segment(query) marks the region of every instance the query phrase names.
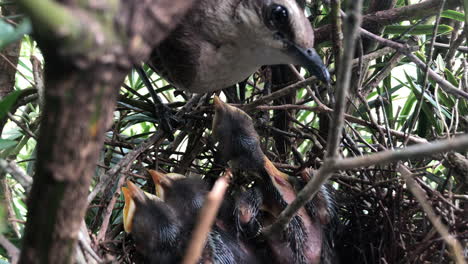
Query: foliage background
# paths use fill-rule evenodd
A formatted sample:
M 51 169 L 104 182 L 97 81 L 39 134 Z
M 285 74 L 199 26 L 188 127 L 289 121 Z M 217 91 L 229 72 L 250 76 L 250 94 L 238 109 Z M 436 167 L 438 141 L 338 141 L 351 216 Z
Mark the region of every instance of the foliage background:
M 85 217 L 93 247 L 101 256 L 127 261 L 132 258 L 132 246 L 122 228 L 121 212 L 123 205 L 122 196 L 115 200 L 112 195 L 120 191 L 119 184 L 121 177 L 131 178 L 150 190 L 144 168 L 153 168 L 201 175 L 214 174 L 216 146 L 210 136 L 212 110 L 208 96 L 195 109 L 181 117 L 181 128 L 176 131 L 172 142 L 166 140 L 139 150 L 140 154 L 136 159 L 122 163 L 127 154 L 137 149 L 158 130 L 158 113 L 148 89 L 153 89 L 175 111 L 179 110 L 192 95 L 176 90 L 148 67 L 143 66 L 152 86 L 146 86 L 136 70 L 129 74 L 122 86 L 113 124 L 109 129 L 97 165 L 91 191 L 104 182 L 112 182 L 93 198 Z M 419 68 L 407 58 L 361 38 L 356 56 L 357 62 L 353 72 L 353 85 L 347 113 L 354 118 L 347 119 L 341 153 L 343 157 L 358 156 L 386 149 L 397 149 L 411 144 L 453 137 L 467 132 L 468 120 L 468 99 L 458 98 L 446 92 L 430 79 L 425 82 L 425 69 Z M 356 263 L 445 262 L 450 258 L 446 246 L 435 231 L 397 172 L 395 163 L 338 173 L 331 178 L 341 224 L 337 226 L 336 245 L 344 259 L 352 257 Z M 290 175 L 296 175 L 306 167 L 319 168 L 323 157 L 327 131 L 327 112 L 322 103 L 331 106 L 333 90 L 326 90 L 323 84 L 314 82 L 299 89 L 284 101 L 275 101 L 275 105 L 284 106 L 279 110 L 263 105 L 248 112 L 256 120 L 257 129 L 263 138 L 263 146 L 275 164 Z M 31 30 L 21 13 L 2 16 L 0 22 L 0 49 L 9 47 L 5 44 L 20 38 L 21 49 L 17 66 L 8 66 L 16 72 L 14 87 L 0 102 L 0 118 L 3 122 L 0 143 L 0 157 L 2 161 L 13 162 L 28 175 L 34 175 L 36 136 L 42 119 L 40 82 L 42 73 L 33 67 L 33 62 L 43 66 L 43 58 L 33 39 L 26 33 Z M 380 36 L 417 47 L 415 54 L 436 72 L 458 88 L 468 92 L 466 74 L 466 38 L 465 15 L 459 7 L 442 11 L 438 33 L 434 35 L 435 16 L 407 20 L 381 29 Z M 468 163 L 466 151 L 404 161 L 412 170 L 431 204 L 453 234 L 466 246 L 467 226 L 466 212 Z M 224 98 L 234 104 L 250 104 L 267 93 L 280 89 L 309 76 L 305 71 L 300 71 L 300 78 L 291 68 L 275 66 L 263 68 L 241 85 L 223 91 Z M 1 164 L 2 196 L 2 236 L 19 248 L 26 214 L 26 191 L 12 172 L 8 173 L 9 165 Z M 307 11 L 315 28 L 328 24 L 332 21 L 329 7 L 321 2 L 308 5 Z M 318 43 L 318 50 L 330 69 L 336 68 L 332 43 L 328 40 Z M 127 167 L 115 176 L 109 173 L 109 168 L 129 163 Z M 380 55 L 367 63 L 362 56 L 374 52 Z M 6 262 L 9 257 L 6 250 L 0 247 L 0 259 Z M 374 1 L 366 1 L 364 12 L 371 12 Z M 398 0 L 394 7 L 401 7 L 415 3 Z M 12 3 L 1 1 L 0 6 L 3 10 Z M 278 70 L 287 78 L 278 81 Z M 311 99 L 313 93 L 321 103 Z M 430 43 L 435 36 L 435 44 L 433 48 Z M 4 55 L 0 60 L 8 60 Z

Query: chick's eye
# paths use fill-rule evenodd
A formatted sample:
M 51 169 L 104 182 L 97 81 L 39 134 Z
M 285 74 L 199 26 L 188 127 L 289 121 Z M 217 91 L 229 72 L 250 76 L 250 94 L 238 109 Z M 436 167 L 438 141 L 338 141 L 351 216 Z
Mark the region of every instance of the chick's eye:
M 271 9 L 270 18 L 272 24 L 277 27 L 281 27 L 287 24 L 289 20 L 289 17 L 287 9 L 283 6 L 279 5 L 272 5 Z

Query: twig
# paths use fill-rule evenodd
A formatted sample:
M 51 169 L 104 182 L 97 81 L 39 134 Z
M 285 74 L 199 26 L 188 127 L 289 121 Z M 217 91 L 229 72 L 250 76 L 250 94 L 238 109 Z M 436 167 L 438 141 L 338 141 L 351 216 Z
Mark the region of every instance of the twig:
M 110 202 L 108 203 L 106 208 L 104 212 L 102 223 L 98 233 L 96 239 L 98 243 L 104 240 L 106 235 L 109 224 L 113 209 L 120 195 L 120 192 L 121 188 L 124 184 L 126 179 L 125 174 L 122 173 L 120 178 L 119 179 L 117 187 Z
M 2 185 L 0 188 L 1 191 L 3 188 L 4 204 L 6 208 L 8 219 L 12 219 L 16 218 L 16 215 L 12 207 L 13 203 L 13 199 L 10 187 L 8 184 L 8 180 L 2 172 L 2 176 L 4 177 L 0 180 Z M 20 228 L 19 227 L 18 222 L 14 221 L 10 221 L 10 224 L 17 238 L 21 238 Z
M 341 1 L 337 0 L 332 0 L 330 3 L 331 7 L 332 21 L 333 19 L 332 28 L 332 35 L 333 51 L 335 59 L 336 70 L 338 70 L 338 66 L 341 65 L 340 59 L 342 58 L 343 54 L 343 40 L 342 23 L 342 19 L 340 15 L 341 5 Z
M 286 104 L 284 105 L 271 106 L 265 105 L 257 106 L 256 109 L 263 110 L 276 110 L 297 109 L 311 111 L 318 113 L 329 112 L 327 113 L 332 113 L 333 109 L 330 108 L 323 104 L 319 104 L 319 106 L 314 107 L 299 105 Z M 345 119 L 350 122 L 376 129 L 382 129 L 388 132 L 397 138 L 404 139 L 406 135 L 403 132 L 391 129 L 387 131 L 387 128 L 383 126 L 378 126 L 378 128 L 374 127 L 374 124 L 368 121 L 363 120 L 348 114 L 345 114 Z M 410 136 L 410 141 L 413 143 L 425 143 L 429 142 L 426 139 L 415 136 Z
M 37 140 L 37 136 L 28 128 L 24 124 L 17 120 L 15 118 L 11 113 L 7 113 L 8 116 L 11 121 L 12 121 L 20 128 L 30 137 L 36 140 Z
M 11 62 L 6 56 L 1 53 L 0 52 L 0 57 L 2 57 L 9 65 L 15 69 L 17 73 L 21 75 L 24 79 L 25 80 L 33 87 L 35 87 L 35 84 L 30 81 L 30 79 L 25 76 L 16 66 L 16 65 Z
M 5 171 L 9 174 L 27 191 L 25 192 L 29 192 L 30 189 L 33 181 L 32 177 L 28 175 L 17 165 L 15 161 L 9 161 L 2 159 L 0 159 L 0 169 L 4 170 Z
M 429 219 L 435 228 L 449 246 L 454 256 L 454 260 L 459 264 L 467 263 L 466 262 L 463 255 L 463 250 L 458 240 L 453 237 L 449 232 L 446 226 L 442 223 L 440 219 L 435 213 L 430 204 L 428 203 L 423 191 L 419 185 L 415 181 L 411 172 L 404 165 L 400 165 L 398 169 L 402 176 L 405 180 L 410 190 L 413 194 L 423 209 Z
M 298 82 L 281 89 L 266 96 L 264 96 L 253 102 L 249 104 L 244 105 L 242 108 L 247 112 L 254 109 L 254 108 L 258 106 L 274 100 L 282 97 L 286 95 L 291 93 L 291 92 L 301 88 L 312 83 L 316 81 L 316 77 L 310 77 L 302 81 Z
M 407 45 L 402 44 L 383 38 L 372 33 L 366 30 L 361 28 L 361 34 L 366 37 L 373 39 L 386 46 L 391 47 L 400 52 L 404 54 L 413 62 L 419 67 L 426 71 L 427 65 L 417 57 L 411 53 L 411 48 Z M 428 73 L 429 77 L 430 77 L 441 86 L 443 90 L 455 96 L 464 98 L 468 101 L 468 93 L 462 90 L 458 89 L 449 82 L 440 76 L 435 72 L 429 68 Z
M 450 46 L 449 44 L 439 43 L 435 42 L 434 45 L 435 47 L 444 48 L 450 48 Z M 455 49 L 461 52 L 468 53 L 468 47 L 466 46 L 459 46 Z M 462 41 L 464 37 L 464 33 L 462 33 L 457 39 L 458 41 L 461 38 Z
M 228 169 L 224 176 L 219 178 L 215 183 L 211 191 L 207 194 L 204 205 L 200 211 L 198 218 L 198 223 L 195 228 L 193 232 L 191 240 L 186 252 L 184 259 L 182 263 L 185 264 L 194 264 L 198 262 L 202 253 L 204 247 L 209 233 L 214 222 L 218 211 L 220 207 L 224 197 L 226 191 L 229 184 L 229 178 L 233 176 Z
M 159 131 L 144 142 L 138 146 L 126 155 L 113 167 L 108 171 L 107 171 L 105 175 L 105 179 L 97 184 L 93 190 L 88 196 L 88 203 L 92 202 L 98 193 L 100 193 L 104 188 L 110 184 L 115 175 L 116 175 L 124 168 L 129 166 L 138 156 L 149 148 L 157 142 L 162 142 L 164 139 L 164 131 Z
M 91 257 L 96 261 L 94 262 L 100 263 L 103 261 L 102 260 L 93 249 L 90 244 L 91 244 L 91 240 L 89 236 L 87 227 L 85 221 L 82 221 L 82 225 L 81 225 L 79 234 L 78 235 L 78 239 L 84 255 L 85 256 L 89 255 Z M 88 261 L 89 263 L 93 263 L 92 261 Z
M 432 37 L 429 49 L 429 54 L 426 61 L 426 67 L 424 71 L 424 77 L 422 89 L 420 97 L 413 116 L 408 127 L 408 135 L 410 134 L 414 127 L 419 116 L 424 100 L 427 88 L 427 82 L 428 82 L 430 66 L 433 59 L 434 45 L 436 38 L 440 20 L 441 13 L 445 4 L 445 0 L 441 0 L 439 11 L 437 14 Z M 404 143 L 406 145 L 407 141 L 406 139 Z
M 379 11 L 363 16 L 363 28 L 371 27 L 376 24 L 383 26 L 389 25 L 400 22 L 410 20 L 414 20 L 437 14 L 440 0 L 428 0 L 419 2 L 419 3 L 391 9 Z M 321 43 L 330 39 L 333 24 L 328 24 L 315 29 L 316 43 Z M 451 7 L 460 5 L 460 2 L 456 0 L 449 0 L 447 6 Z M 468 30 L 467 35 L 468 37 Z
M 416 157 L 428 156 L 450 151 L 466 151 L 468 148 L 468 134 L 453 138 L 430 143 L 413 145 L 404 149 L 392 151 L 391 150 L 375 153 L 365 156 L 350 158 L 337 161 L 334 168 L 340 170 L 346 170 L 355 168 L 371 166 L 372 165 L 389 163 L 391 162 L 408 159 Z
M 91 203 L 99 192 L 101 192 L 105 187 L 109 185 L 112 180 L 123 168 L 127 168 L 139 155 L 155 144 L 160 144 L 165 138 L 165 131 L 160 130 L 144 142 L 127 154 L 111 169 L 105 174 L 105 179 L 97 184 L 93 190 L 88 197 L 88 203 Z M 184 106 L 175 116 L 179 117 L 186 113 L 201 97 L 201 95 L 197 95 L 188 101 Z
M 361 14 L 362 0 L 357 0 L 352 3 L 348 3 L 350 12 L 345 19 L 344 23 L 345 27 L 344 34 L 344 48 L 348 51 L 343 54 L 337 80 L 336 98 L 335 109 L 332 115 L 333 116 L 329 131 L 329 137 L 327 141 L 327 149 L 326 158 L 324 163 L 312 180 L 308 182 L 304 188 L 298 193 L 296 199 L 283 210 L 275 222 L 270 226 L 263 230 L 263 234 L 269 235 L 284 229 L 299 209 L 317 193 L 320 188 L 328 179 L 333 171 L 333 165 L 338 155 L 338 149 L 342 131 L 344 124 L 344 113 L 346 105 L 346 97 L 350 85 L 352 61 L 354 53 L 355 41 L 358 35 L 361 19 Z
M 0 244 L 7 252 L 10 258 L 12 264 L 16 264 L 18 261 L 20 252 L 18 248 L 14 245 L 2 234 L 0 234 Z

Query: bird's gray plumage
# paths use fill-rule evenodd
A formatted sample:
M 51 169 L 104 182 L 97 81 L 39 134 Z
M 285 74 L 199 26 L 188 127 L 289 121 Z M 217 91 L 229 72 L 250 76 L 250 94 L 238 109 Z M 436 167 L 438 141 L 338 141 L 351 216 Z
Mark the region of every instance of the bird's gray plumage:
M 199 0 L 177 28 L 153 51 L 149 64 L 161 75 L 166 78 L 177 88 L 199 93 L 213 91 L 225 88 L 245 79 L 263 65 L 282 64 L 307 64 L 310 59 L 313 66 L 318 63 L 319 78 L 328 80 L 328 73 L 313 49 L 314 36 L 312 28 L 304 13 L 304 2 L 293 0 Z M 283 25 L 277 26 L 271 17 L 272 9 L 280 5 L 286 12 Z

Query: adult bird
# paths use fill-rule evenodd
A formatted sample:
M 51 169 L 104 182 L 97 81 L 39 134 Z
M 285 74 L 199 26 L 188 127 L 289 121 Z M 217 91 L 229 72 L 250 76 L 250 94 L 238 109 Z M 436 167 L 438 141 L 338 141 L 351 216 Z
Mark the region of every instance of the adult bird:
M 165 77 L 177 88 L 194 93 L 204 93 L 223 89 L 244 80 L 262 65 L 287 64 L 295 64 L 303 66 L 319 79 L 327 83 L 330 83 L 330 75 L 318 54 L 314 49 L 314 32 L 309 21 L 304 14 L 305 0 L 199 0 L 175 30 L 154 50 L 148 63 L 156 72 Z

